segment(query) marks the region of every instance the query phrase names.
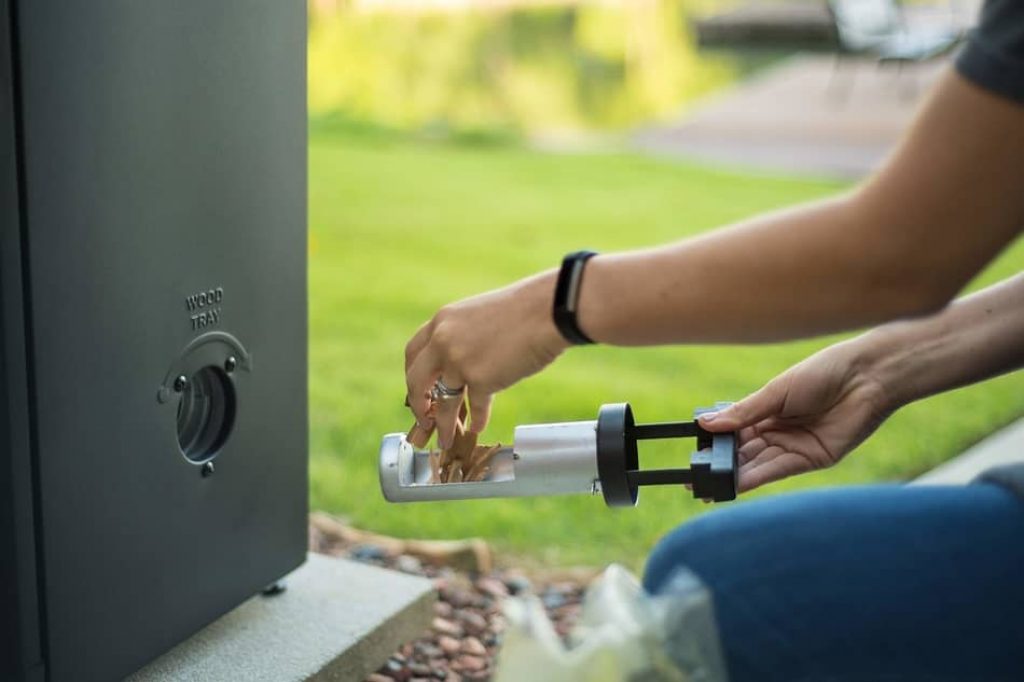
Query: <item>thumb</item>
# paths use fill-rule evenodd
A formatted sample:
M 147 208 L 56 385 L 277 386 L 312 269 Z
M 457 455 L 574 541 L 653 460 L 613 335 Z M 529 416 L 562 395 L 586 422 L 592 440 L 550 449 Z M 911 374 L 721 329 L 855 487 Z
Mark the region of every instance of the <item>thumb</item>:
M 781 382 L 773 380 L 760 389 L 741 400 L 719 411 L 702 414 L 699 418 L 700 426 L 711 432 L 735 431 L 755 424 L 769 417 L 779 413 L 784 402 L 786 393 Z

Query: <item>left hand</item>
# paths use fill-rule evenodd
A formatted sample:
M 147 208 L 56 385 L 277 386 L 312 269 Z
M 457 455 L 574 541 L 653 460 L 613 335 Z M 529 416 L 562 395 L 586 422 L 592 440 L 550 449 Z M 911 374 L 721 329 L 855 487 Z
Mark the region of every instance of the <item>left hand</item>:
M 700 425 L 711 432 L 739 431 L 739 492 L 744 492 L 783 478 L 832 466 L 872 434 L 896 408 L 889 390 L 868 358 L 876 354 L 867 351 L 865 336 L 828 347 L 789 369 L 749 396 L 717 413 L 701 415 Z
M 511 285 L 445 306 L 420 328 L 406 346 L 405 366 L 409 405 L 420 427 L 426 429 L 436 426 L 440 447 L 450 448 L 462 402 L 468 398 L 470 418 L 469 430 L 479 434 L 487 425 L 494 394 L 539 371 L 552 362 L 568 345 L 554 325 L 551 314 L 556 273 L 549 272 L 522 280 Z M 434 416 L 430 414 L 431 389 L 439 378 L 450 388 L 466 387 L 461 397 L 439 400 Z

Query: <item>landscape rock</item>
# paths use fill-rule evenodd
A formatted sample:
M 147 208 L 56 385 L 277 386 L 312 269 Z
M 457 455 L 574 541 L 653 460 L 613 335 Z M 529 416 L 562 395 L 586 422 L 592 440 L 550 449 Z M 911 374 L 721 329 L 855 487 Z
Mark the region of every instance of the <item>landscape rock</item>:
M 452 656 L 460 651 L 463 646 L 459 640 L 452 637 L 442 635 L 442 636 L 438 638 L 438 644 L 441 650 L 448 656 Z
M 482 656 L 462 655 L 457 660 L 455 664 L 460 670 L 468 672 L 476 672 L 481 671 L 487 667 L 487 662 Z
M 505 578 L 505 584 L 511 595 L 518 595 L 532 591 L 532 583 L 527 577 L 520 575 L 510 575 Z
M 464 639 L 461 646 L 462 653 L 481 657 L 486 656 L 487 650 L 481 642 L 480 640 L 471 636 Z
M 431 626 L 434 631 L 441 635 L 446 635 L 453 638 L 460 638 L 463 634 L 462 628 L 454 622 L 449 620 L 438 617 L 433 619 Z
M 479 634 L 485 631 L 488 625 L 487 619 L 479 613 L 472 610 L 462 609 L 455 612 L 455 616 L 468 632 L 475 634 Z
M 422 564 L 420 560 L 413 556 L 407 554 L 403 554 L 398 556 L 395 563 L 395 568 L 400 571 L 407 573 L 418 575 L 422 575 Z
M 312 551 L 343 557 L 426 577 L 433 582 L 438 592 L 431 629 L 418 639 L 400 646 L 380 670 L 366 678 L 364 682 L 485 682 L 493 677 L 495 656 L 500 648 L 506 623 L 501 611 L 501 602 L 509 596 L 535 592 L 540 595 L 557 632 L 564 638 L 578 619 L 583 591 L 596 572 L 592 569 L 563 569 L 528 575 L 521 569 L 494 569 L 491 549 L 482 541 L 420 541 L 391 538 L 351 528 L 342 519 L 314 512 L 310 517 L 309 537 Z
M 488 577 L 483 577 L 477 580 L 476 585 L 478 590 L 496 599 L 500 599 L 509 596 L 509 590 L 505 583 L 494 578 Z

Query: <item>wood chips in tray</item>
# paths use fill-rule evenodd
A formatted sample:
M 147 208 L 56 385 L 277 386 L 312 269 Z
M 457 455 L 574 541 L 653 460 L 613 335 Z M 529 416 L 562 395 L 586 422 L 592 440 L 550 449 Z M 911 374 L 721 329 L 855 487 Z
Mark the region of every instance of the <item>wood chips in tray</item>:
M 430 450 L 429 459 L 431 470 L 430 483 L 448 483 L 482 481 L 490 470 L 491 461 L 502 445 L 480 445 L 477 441 L 477 434 L 468 431 L 465 426 L 466 411 L 464 404 L 462 412 L 456 423 L 456 430 L 451 447 L 445 450 L 434 448 Z M 407 436 L 407 441 L 417 447 L 424 447 L 429 441 L 434 429 L 426 430 L 415 423 Z M 435 412 L 436 404 L 432 404 L 430 414 Z

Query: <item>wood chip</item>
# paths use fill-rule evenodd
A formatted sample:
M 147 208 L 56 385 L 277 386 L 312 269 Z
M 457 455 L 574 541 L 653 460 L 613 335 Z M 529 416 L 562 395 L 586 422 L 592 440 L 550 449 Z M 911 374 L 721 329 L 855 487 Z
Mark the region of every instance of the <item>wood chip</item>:
M 493 446 L 477 446 L 470 461 L 470 464 L 465 476 L 465 480 L 472 481 L 478 481 L 483 479 L 490 470 L 490 464 L 494 456 L 501 449 L 501 444 L 499 443 Z
M 426 446 L 434 432 L 434 428 L 426 429 L 420 427 L 418 423 L 414 423 L 407 435 L 406 440 L 416 448 L 422 448 Z
M 447 449 L 432 449 L 428 456 L 431 472 L 430 483 L 451 483 L 483 480 L 490 470 L 491 460 L 501 447 L 500 443 L 495 445 L 478 445 L 478 435 L 470 431 L 465 426 L 468 415 L 467 405 L 463 402 L 459 418 L 456 422 L 456 430 L 451 447 Z M 424 447 L 436 429 L 425 430 L 414 424 L 407 436 L 407 441 L 418 448 Z M 436 413 L 437 406 L 436 402 L 431 404 L 428 416 L 433 417 Z
M 441 483 L 440 470 L 440 454 L 436 449 L 429 452 L 428 458 L 431 470 L 430 483 Z
M 461 463 L 469 462 L 477 446 L 477 434 L 465 431 L 461 424 L 457 424 L 457 430 L 450 449 L 449 450 L 453 459 Z

